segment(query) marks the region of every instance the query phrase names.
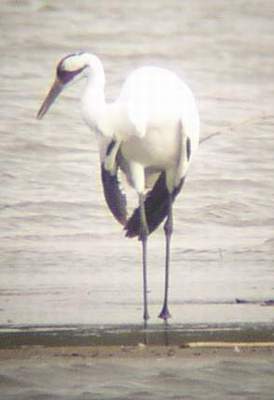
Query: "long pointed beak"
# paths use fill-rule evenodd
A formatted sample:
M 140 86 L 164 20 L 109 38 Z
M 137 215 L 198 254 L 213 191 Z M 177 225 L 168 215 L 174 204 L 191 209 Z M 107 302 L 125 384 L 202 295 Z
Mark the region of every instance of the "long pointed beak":
M 64 88 L 64 84 L 57 79 L 56 79 L 53 84 L 48 93 L 37 114 L 37 119 L 42 119 L 43 117 L 46 113 L 55 100 Z

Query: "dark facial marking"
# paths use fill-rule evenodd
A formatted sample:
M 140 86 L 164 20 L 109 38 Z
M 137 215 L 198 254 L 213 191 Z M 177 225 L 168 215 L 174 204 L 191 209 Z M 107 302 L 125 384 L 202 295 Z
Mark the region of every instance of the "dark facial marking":
M 73 71 L 67 71 L 61 68 L 60 63 L 57 68 L 57 76 L 60 81 L 64 84 L 66 84 L 70 81 L 77 75 L 83 71 L 86 67 L 86 66 L 83 67 L 77 70 Z
M 71 54 L 63 58 L 59 63 L 57 67 L 57 71 L 56 73 L 59 80 L 64 84 L 68 83 L 70 81 L 77 75 L 83 71 L 86 67 L 86 66 L 74 71 L 67 71 L 63 69 L 63 64 L 66 59 L 72 56 L 83 54 L 83 52 L 81 52 L 77 53 Z

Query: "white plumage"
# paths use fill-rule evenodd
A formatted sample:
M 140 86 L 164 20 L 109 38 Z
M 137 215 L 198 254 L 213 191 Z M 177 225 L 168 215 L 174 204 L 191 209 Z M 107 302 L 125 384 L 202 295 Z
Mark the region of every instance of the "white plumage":
M 187 85 L 174 73 L 166 69 L 150 66 L 139 68 L 132 72 L 126 80 L 116 101 L 110 104 L 106 104 L 104 91 L 105 81 L 104 69 L 100 60 L 94 55 L 86 53 L 77 53 L 66 57 L 58 63 L 56 80 L 38 113 L 38 118 L 42 118 L 56 97 L 67 84 L 85 76 L 87 82 L 82 99 L 83 118 L 98 138 L 102 172 L 102 179 L 106 200 L 115 218 L 124 225 L 129 237 L 138 236 L 142 240 L 143 250 L 144 300 L 144 319 L 146 324 L 148 317 L 147 303 L 146 252 L 147 237 L 165 218 L 166 248 L 166 275 L 164 304 L 160 316 L 166 321 L 170 316 L 167 303 L 170 242 L 172 227 L 172 204 L 182 186 L 191 158 L 198 147 L 199 139 L 199 117 L 194 97 Z M 139 206 L 129 219 L 126 213 L 126 199 L 120 190 L 117 175 L 119 168 L 127 177 L 129 182 L 137 192 L 139 199 Z M 145 194 L 152 181 L 154 185 L 149 193 Z

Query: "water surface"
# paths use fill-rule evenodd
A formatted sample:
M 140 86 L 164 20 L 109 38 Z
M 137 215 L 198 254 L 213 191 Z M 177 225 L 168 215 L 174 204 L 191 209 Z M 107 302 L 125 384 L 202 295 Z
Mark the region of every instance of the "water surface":
M 139 323 L 142 315 L 142 285 L 140 247 L 138 241 L 126 239 L 120 227 L 112 218 L 104 202 L 100 180 L 99 163 L 95 138 L 81 120 L 79 101 L 82 88 L 81 84 L 66 90 L 43 121 L 35 121 L 35 115 L 53 79 L 55 64 L 66 54 L 81 49 L 95 52 L 104 63 L 107 79 L 106 96 L 110 100 L 116 97 L 127 74 L 139 65 L 152 64 L 171 68 L 187 81 L 197 97 L 202 121 L 201 138 L 220 133 L 203 143 L 190 171 L 184 191 L 176 200 L 170 295 L 173 323 L 258 322 L 273 322 L 273 307 L 262 306 L 263 302 L 274 298 L 274 226 L 273 207 L 274 183 L 273 164 L 274 44 L 273 5 L 271 1 L 245 0 L 236 2 L 200 0 L 189 2 L 175 0 L 143 1 L 29 1 L 2 0 L 0 15 L 1 39 L 0 176 L 1 188 L 0 211 L 0 324 L 68 324 Z M 163 234 L 160 228 L 149 241 L 149 294 L 151 321 L 156 323 L 163 295 L 164 263 L 164 247 Z M 235 299 L 246 299 L 250 304 L 236 304 Z

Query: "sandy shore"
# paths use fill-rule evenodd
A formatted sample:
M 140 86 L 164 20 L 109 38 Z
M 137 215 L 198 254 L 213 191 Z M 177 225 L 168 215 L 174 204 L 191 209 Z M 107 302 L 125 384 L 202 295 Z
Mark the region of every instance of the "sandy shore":
M 141 359 L 145 360 L 154 359 L 173 358 L 193 360 L 199 357 L 205 360 L 213 357 L 217 360 L 226 357 L 233 359 L 246 359 L 248 360 L 261 358 L 274 361 L 274 342 L 270 343 L 250 343 L 252 344 L 234 342 L 226 343 L 197 342 L 189 345 L 173 346 L 150 346 L 140 343 L 135 346 L 61 346 L 57 347 L 31 346 L 24 346 L 12 349 L 0 349 L 0 362 L 16 360 L 21 361 L 26 360 L 35 362 L 44 361 L 51 361 L 57 358 L 65 362 L 70 361 L 81 360 L 90 361 L 94 359 L 109 360 L 114 358 L 117 362 L 120 360 L 128 360 Z

